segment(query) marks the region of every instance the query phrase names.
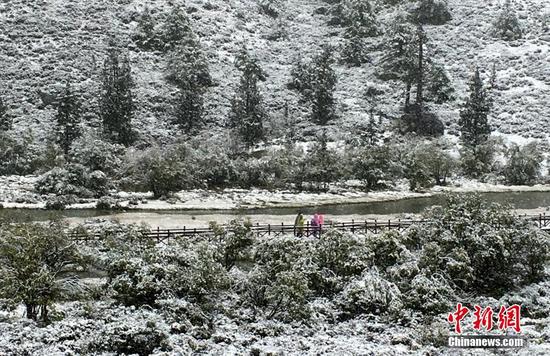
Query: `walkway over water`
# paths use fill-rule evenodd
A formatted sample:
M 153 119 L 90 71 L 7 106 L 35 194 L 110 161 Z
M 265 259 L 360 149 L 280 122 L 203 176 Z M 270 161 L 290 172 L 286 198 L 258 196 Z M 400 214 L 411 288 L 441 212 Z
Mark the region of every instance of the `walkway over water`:
M 347 231 L 353 233 L 370 233 L 377 234 L 389 230 L 393 230 L 402 231 L 414 225 L 423 224 L 429 224 L 431 220 L 403 220 L 402 219 L 385 221 L 373 220 L 342 222 L 335 223 L 329 222 L 321 226 L 313 226 L 308 223 L 301 229 L 302 236 L 318 236 L 324 231 L 333 229 L 341 231 Z M 155 240 L 159 242 L 178 237 L 203 236 L 211 236 L 215 235 L 215 230 L 210 227 L 198 228 L 163 229 L 159 228 L 150 230 L 142 231 L 143 238 Z M 271 236 L 275 237 L 283 235 L 295 234 L 299 231 L 295 225 L 282 223 L 279 225 L 271 224 L 263 225 L 257 224 L 250 227 L 251 231 L 257 236 L 261 237 L 266 236 Z M 542 214 L 537 215 L 523 215 L 521 217 L 532 222 L 541 229 L 546 231 L 550 231 L 550 215 Z M 83 242 L 101 240 L 101 234 L 72 234 L 71 237 L 76 241 Z

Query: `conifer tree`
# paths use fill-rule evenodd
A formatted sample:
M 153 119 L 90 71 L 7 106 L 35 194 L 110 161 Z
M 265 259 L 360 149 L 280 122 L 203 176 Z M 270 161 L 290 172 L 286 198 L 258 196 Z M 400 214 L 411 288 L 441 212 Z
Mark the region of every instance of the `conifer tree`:
M 232 108 L 230 118 L 230 126 L 235 129 L 245 144 L 250 147 L 262 140 L 264 137 L 264 123 L 267 117 L 266 113 L 263 106 L 263 98 L 258 87 L 259 81 L 265 81 L 266 77 L 265 73 L 256 59 L 250 56 L 244 49 L 237 57 L 236 66 L 242 73 L 239 86 L 232 101 Z
M 452 86 L 451 81 L 445 70 L 444 66 L 437 64 L 432 64 L 428 69 L 427 77 L 426 90 L 427 94 L 425 100 L 433 102 L 436 104 L 440 104 L 451 101 L 455 100 L 454 93 L 454 89 Z
M 81 115 L 81 108 L 77 98 L 73 93 L 68 82 L 63 92 L 59 99 L 59 103 L 57 109 L 57 113 L 55 118 L 57 129 L 57 135 L 56 139 L 57 143 L 62 149 L 65 155 L 67 155 L 74 140 L 80 136 L 79 124 Z
M 320 125 L 327 125 L 328 123 L 336 118 L 335 105 L 336 107 L 336 101 L 334 97 L 334 93 L 337 81 L 336 73 L 332 67 L 333 61 L 333 55 L 331 47 L 326 46 L 318 56 L 313 60 L 313 80 L 311 84 L 313 90 L 312 105 L 312 121 Z
M 417 78 L 417 74 L 418 62 L 417 58 L 418 44 L 417 32 L 412 25 L 408 23 L 402 14 L 398 14 L 394 20 L 386 34 L 386 38 L 383 40 L 384 45 L 382 61 L 382 70 L 379 76 L 383 79 L 388 79 L 399 80 L 405 84 L 405 108 L 409 107 L 412 86 Z
M 505 0 L 503 9 L 497 18 L 493 25 L 495 34 L 499 37 L 507 41 L 510 41 L 520 39 L 522 36 L 522 30 L 517 17 L 513 9 L 511 4 L 511 0 Z
M 132 91 L 133 83 L 129 60 L 126 56 L 122 56 L 117 48 L 111 45 L 104 63 L 102 74 L 102 82 L 100 102 L 100 115 L 102 120 L 104 133 L 113 141 L 127 146 L 131 144 L 134 140 L 134 133 L 132 129 L 132 120 L 134 112 L 134 107 Z
M 344 17 L 343 22 L 346 26 L 344 34 L 347 40 L 342 52 L 343 57 L 346 62 L 354 66 L 359 66 L 364 63 L 368 62 L 369 58 L 367 52 L 367 47 L 365 43 L 365 38 L 379 35 L 378 24 L 372 7 L 370 1 L 360 0 L 347 0 L 339 5 L 342 13 L 340 16 Z
M 11 121 L 7 113 L 7 107 L 4 103 L 4 102 L 1 96 L 0 99 L 0 132 L 5 131 L 7 131 L 11 129 Z
M 173 5 L 161 30 L 160 38 L 164 46 L 165 52 L 173 49 L 188 37 L 190 33 L 193 33 L 191 23 L 182 6 Z
M 155 23 L 150 10 L 149 7 L 145 7 L 145 8 L 138 21 L 136 29 L 136 33 L 134 37 L 134 40 L 139 48 L 146 50 L 154 50 L 159 48 L 159 40 L 155 31 Z
M 491 132 L 491 128 L 488 122 L 488 115 L 490 111 L 490 105 L 487 98 L 487 94 L 482 81 L 478 68 L 477 67 L 470 83 L 470 96 L 466 102 L 460 114 L 460 118 L 459 122 L 461 133 L 461 139 L 465 146 L 472 148 L 475 152 L 476 148 L 487 141 Z
M 411 21 L 417 24 L 442 25 L 451 20 L 451 15 L 447 7 L 446 1 L 438 0 L 417 0 L 413 5 L 410 16 Z

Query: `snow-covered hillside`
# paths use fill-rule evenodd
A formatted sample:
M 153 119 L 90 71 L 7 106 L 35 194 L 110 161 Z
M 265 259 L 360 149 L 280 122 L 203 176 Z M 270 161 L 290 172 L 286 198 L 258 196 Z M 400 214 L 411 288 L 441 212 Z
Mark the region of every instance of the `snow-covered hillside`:
M 54 113 L 49 96 L 59 92 L 67 79 L 81 92 L 87 113 L 86 124 L 93 126 L 98 124 L 97 111 L 99 76 L 109 37 L 116 36 L 120 44 L 128 49 L 136 85 L 135 93 L 138 103 L 135 127 L 145 136 L 165 140 L 173 136 L 175 128 L 170 125 L 171 106 L 170 99 L 176 90 L 164 80 L 166 61 L 161 52 L 145 52 L 136 47 L 131 38 L 142 10 L 148 5 L 154 15 L 162 18 L 170 6 L 167 1 L 126 0 L 93 2 L 84 0 L 70 1 L 51 0 L 33 1 L 15 0 L 0 4 L 0 93 L 9 107 L 15 130 L 22 131 L 31 127 L 35 136 L 44 138 L 49 134 Z M 507 42 L 491 36 L 491 25 L 498 13 L 500 1 L 448 0 L 453 19 L 443 26 L 426 26 L 431 45 L 433 59 L 446 65 L 459 99 L 436 109 L 451 133 L 455 133 L 459 107 L 465 95 L 466 82 L 476 64 L 481 67 L 483 77 L 488 79 L 494 64 L 496 72 L 496 91 L 492 122 L 498 132 L 545 139 L 550 116 L 547 104 L 550 100 L 550 34 L 548 30 L 549 2 L 545 0 L 517 0 L 514 5 L 524 31 L 523 39 Z M 262 13 L 257 2 L 252 0 L 188 0 L 185 5 L 208 56 L 212 76 L 217 85 L 208 90 L 206 102 L 208 120 L 214 128 L 227 118 L 229 102 L 238 81 L 238 74 L 233 65 L 235 55 L 244 45 L 257 57 L 269 76 L 262 89 L 275 128 L 280 125 L 285 101 L 291 103 L 291 114 L 306 121 L 307 112 L 299 107 L 296 93 L 286 89 L 292 63 L 298 58 L 308 57 L 316 53 L 322 44 L 343 45 L 343 28 L 328 25 L 330 3 L 320 0 L 284 0 L 280 16 L 276 19 Z M 332 131 L 335 138 L 353 129 L 355 121 L 363 118 L 366 105 L 363 96 L 365 87 L 372 82 L 388 89 L 380 101 L 381 107 L 389 116 L 398 112 L 402 88 L 397 83 L 380 81 L 376 77 L 378 53 L 372 51 L 373 62 L 358 68 L 337 64 L 338 83 L 336 95 L 338 100 L 340 118 Z M 390 10 L 382 8 L 377 16 L 382 23 Z M 380 36 L 369 40 L 374 46 L 383 40 Z

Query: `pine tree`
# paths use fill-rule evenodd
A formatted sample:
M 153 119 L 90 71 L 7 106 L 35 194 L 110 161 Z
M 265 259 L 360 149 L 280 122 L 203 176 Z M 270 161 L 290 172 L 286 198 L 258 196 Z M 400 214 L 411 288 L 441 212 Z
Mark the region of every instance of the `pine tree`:
M 7 131 L 11 129 L 11 121 L 7 113 L 8 108 L 7 107 L 4 103 L 4 102 L 1 96 L 0 99 L 0 132 L 5 131 Z
M 496 20 L 494 24 L 494 30 L 496 35 L 504 40 L 509 41 L 520 39 L 522 36 L 522 30 L 517 17 L 512 7 L 510 0 L 505 0 L 503 9 Z
M 81 108 L 77 98 L 72 92 L 68 82 L 63 92 L 59 99 L 59 103 L 57 109 L 57 113 L 55 119 L 56 120 L 57 132 L 56 143 L 62 148 L 65 155 L 67 155 L 74 140 L 80 136 L 80 131 L 78 127 L 81 115 Z
M 345 23 L 347 27 L 345 31 L 345 37 L 361 36 L 362 38 L 375 36 L 379 34 L 378 25 L 374 11 L 370 1 L 366 0 L 347 0 L 348 3 L 344 11 Z
M 256 59 L 252 57 L 244 50 L 238 56 L 236 62 L 236 66 L 242 73 L 239 86 L 232 101 L 232 109 L 230 119 L 230 126 L 235 129 L 246 145 L 250 147 L 264 139 L 264 123 L 267 118 L 267 114 L 264 109 L 263 104 L 263 99 L 258 87 L 258 81 L 265 81 L 266 77 L 264 72 Z
M 119 50 L 112 46 L 109 49 L 107 58 L 105 60 L 102 75 L 102 82 L 100 102 L 100 114 L 102 121 L 105 134 L 113 141 L 127 146 L 131 144 L 134 140 L 134 133 L 132 129 L 132 120 L 134 112 L 134 107 L 132 91 L 133 83 L 129 59 L 125 56 L 121 56 Z
M 461 138 L 464 144 L 474 150 L 474 154 L 477 147 L 485 143 L 488 139 L 491 132 L 491 128 L 488 122 L 488 115 L 490 111 L 490 107 L 480 74 L 477 67 L 470 83 L 470 96 L 465 104 L 463 109 L 460 113 L 460 118 L 459 123 L 461 131 Z
M 335 88 L 337 81 L 336 73 L 332 67 L 333 61 L 333 56 L 332 49 L 327 46 L 323 50 L 313 61 L 313 82 L 310 84 L 313 90 L 312 95 L 312 121 L 320 125 L 327 125 L 328 123 L 336 118 L 335 108 L 336 102 L 334 95 Z
M 391 25 L 384 41 L 384 46 L 382 60 L 382 72 L 379 74 L 382 79 L 390 79 L 402 81 L 405 85 L 405 108 L 409 107 L 410 102 L 411 88 L 417 78 L 418 59 L 418 43 L 417 32 L 405 19 L 402 14 L 398 14 Z
M 442 25 L 451 20 L 451 15 L 447 7 L 447 2 L 440 0 L 417 0 L 411 10 L 411 16 L 410 14 L 411 21 L 417 24 Z
M 190 85 L 186 87 L 180 87 L 177 100 L 175 115 L 175 122 L 185 133 L 195 133 L 203 124 L 204 103 L 203 94 L 204 90 L 200 87 Z
M 183 7 L 176 5 L 172 7 L 171 11 L 168 15 L 165 22 L 162 27 L 160 38 L 166 51 L 171 50 L 184 41 L 193 33 L 191 23 Z
M 425 100 L 439 104 L 455 100 L 454 93 L 454 89 L 451 84 L 451 81 L 442 65 L 434 64 L 430 68 L 427 74 L 428 78 L 426 86 L 427 95 Z
M 139 19 L 136 29 L 136 33 L 134 36 L 134 40 L 138 47 L 144 50 L 154 50 L 159 48 L 159 40 L 155 31 L 155 23 L 150 11 L 149 7 L 145 7 L 145 8 Z
M 342 50 L 342 54 L 343 60 L 347 63 L 352 66 L 358 67 L 365 63 L 369 62 L 370 59 L 367 53 L 367 47 L 363 36 L 360 35 L 358 29 L 353 29 L 357 25 L 352 25 L 352 30 L 349 32 L 349 36 Z
M 365 38 L 379 35 L 378 24 L 373 9 L 369 1 L 359 0 L 348 0 L 343 4 L 339 5 L 343 14 L 339 15 L 345 19 L 343 21 L 346 26 L 344 35 L 347 39 L 342 52 L 343 57 L 346 62 L 354 66 L 358 66 L 369 61 L 367 53 L 367 48 L 365 42 Z

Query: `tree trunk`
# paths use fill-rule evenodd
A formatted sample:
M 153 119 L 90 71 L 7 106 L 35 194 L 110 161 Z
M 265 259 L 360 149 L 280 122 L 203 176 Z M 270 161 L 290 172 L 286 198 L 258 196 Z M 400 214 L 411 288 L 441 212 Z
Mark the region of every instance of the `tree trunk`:
M 424 70 L 423 63 L 423 52 L 424 38 L 423 29 L 421 24 L 418 29 L 419 44 L 418 53 L 418 63 L 417 78 L 416 103 L 422 110 L 423 100 L 423 68 Z

